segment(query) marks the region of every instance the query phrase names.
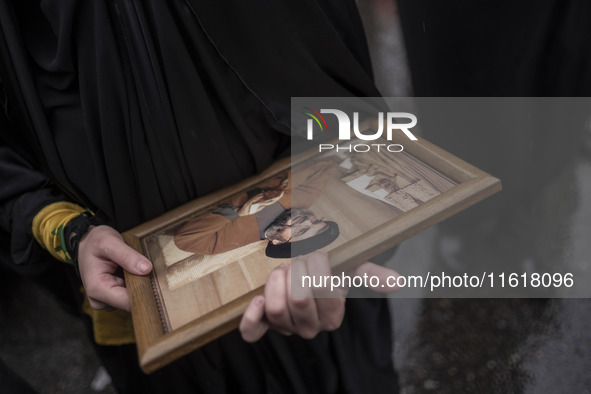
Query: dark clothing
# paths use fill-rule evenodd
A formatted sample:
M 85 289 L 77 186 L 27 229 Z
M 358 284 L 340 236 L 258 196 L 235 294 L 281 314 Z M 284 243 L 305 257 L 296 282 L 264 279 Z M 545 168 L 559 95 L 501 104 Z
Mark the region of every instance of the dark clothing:
M 17 139 L 28 146 L 38 146 L 33 155 L 59 185 L 122 232 L 185 202 L 238 181 L 267 167 L 289 144 L 290 96 L 372 96 L 378 94 L 368 74 L 339 38 L 341 24 L 361 34 L 361 25 L 354 12 L 354 4 L 349 4 L 347 19 L 333 24 L 316 2 L 224 2 L 223 6 L 206 2 L 107 1 L 83 3 L 72 1 L 14 2 L 15 10 L 4 0 L 0 5 L 4 38 L 2 56 L 5 60 L 6 76 L 2 78 L 10 95 L 20 96 L 11 101 L 12 116 L 18 119 L 21 133 L 33 133 Z M 353 42 L 354 53 L 367 53 L 361 42 Z
M 419 97 L 554 97 L 589 96 L 591 89 L 591 22 L 591 2 L 584 0 L 483 0 L 479 1 L 459 0 L 443 2 L 435 0 L 397 0 L 408 57 L 414 94 Z
M 422 97 L 591 97 L 591 3 L 585 0 L 484 0 L 480 1 L 458 0 L 443 2 L 435 0 L 398 0 L 398 3 L 415 96 Z M 503 183 L 503 192 L 444 223 L 447 232 L 450 224 L 473 231 L 475 223 L 485 223 L 493 210 L 498 221 L 501 211 L 506 211 L 506 221 L 514 222 L 516 208 L 523 204 L 529 207 L 533 198 L 576 157 L 589 117 L 585 102 L 571 103 L 547 101 L 542 105 L 532 100 L 528 106 L 518 107 L 515 101 L 505 100 L 504 105 L 489 109 L 475 101 L 466 101 L 462 108 L 466 121 L 459 125 L 451 114 L 458 106 L 451 100 L 440 100 L 437 116 L 423 117 L 423 134 L 428 140 L 501 179 Z M 504 121 L 511 117 L 522 120 L 520 124 L 510 125 Z M 475 218 L 461 223 L 462 218 Z M 432 118 L 434 124 L 425 124 Z
M 44 204 L 68 198 L 94 210 L 102 220 L 122 232 L 188 201 L 258 173 L 289 148 L 290 96 L 379 96 L 373 84 L 362 27 L 353 1 L 241 1 L 151 0 L 65 1 L 0 0 L 0 75 L 5 92 L 0 151 L 0 224 L 3 248 L 2 260 L 16 267 L 29 267 L 40 272 L 48 258 L 31 237 L 31 219 Z M 100 348 L 116 386 L 123 391 L 226 392 L 396 392 L 396 381 L 392 367 L 389 317 L 385 301 L 356 301 L 352 301 L 345 324 L 338 332 L 309 341 L 271 334 L 255 345 L 246 344 L 233 332 L 145 379 L 122 348 Z

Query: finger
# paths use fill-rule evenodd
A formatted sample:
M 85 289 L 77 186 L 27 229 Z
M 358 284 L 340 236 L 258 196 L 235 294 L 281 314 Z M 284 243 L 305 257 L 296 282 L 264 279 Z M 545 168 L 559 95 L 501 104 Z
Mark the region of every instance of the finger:
M 330 289 L 325 287 L 322 291 L 315 291 L 314 294 L 317 298 L 315 298 L 315 307 L 318 320 L 317 325 L 317 330 L 331 331 L 337 329 L 343 320 L 345 308 L 345 300 L 344 295 L 347 293 L 341 288 Z M 323 251 L 317 251 L 307 256 L 306 263 L 307 269 L 310 275 L 321 277 L 330 277 L 331 271 L 331 267 L 327 252 Z
M 98 244 L 98 250 L 99 256 L 105 259 L 110 260 L 117 264 L 130 273 L 137 275 L 146 275 L 151 271 L 152 265 L 147 258 L 129 246 L 120 237 L 114 236 L 102 237 Z
M 287 263 L 283 263 L 273 270 L 266 282 L 264 295 L 265 297 L 265 315 L 271 327 L 282 333 L 287 335 L 294 332 L 294 327 L 288 310 L 287 301 L 287 274 L 289 269 Z
M 378 278 L 378 282 L 372 281 L 375 284 L 368 288 L 379 293 L 390 293 L 398 290 L 400 288 L 396 284 L 396 279 L 400 276 L 398 272 L 386 267 L 369 262 L 365 262 L 347 273 L 352 276 L 362 276 L 367 275 L 368 278 L 374 277 Z
M 297 257 L 292 259 L 291 265 L 290 265 L 288 286 L 289 296 L 293 298 L 313 298 L 314 294 L 313 293 L 315 283 L 312 282 L 312 276 L 308 270 L 307 261 L 307 257 Z
M 264 319 L 265 315 L 265 298 L 262 296 L 257 296 L 249 304 L 241 320 L 239 328 L 243 339 L 247 342 L 254 342 L 258 340 L 266 333 L 269 328 L 268 322 Z
M 104 310 L 110 308 L 109 305 L 94 299 L 95 298 L 88 297 L 88 300 L 90 305 L 92 309 L 99 310 Z
M 112 275 L 111 273 L 106 272 L 96 276 L 92 282 L 85 286 L 89 299 L 92 299 L 96 302 L 119 309 L 130 311 L 130 303 L 128 293 L 123 281 L 119 278 Z M 105 309 L 103 307 L 94 309 Z
M 319 287 L 313 287 L 313 293 L 314 297 L 321 298 L 338 298 L 346 296 L 348 290 L 343 287 L 339 276 L 332 275 L 332 270 L 327 252 L 322 251 L 317 251 L 308 255 L 306 262 L 308 272 L 313 282 L 316 277 L 316 282 Z
M 130 306 L 129 295 L 126 288 L 117 286 L 118 287 L 112 287 L 108 293 L 105 293 L 104 299 L 106 303 L 116 309 L 120 309 L 125 311 L 130 312 Z
M 88 298 L 91 308 L 97 310 L 108 311 L 108 312 L 116 310 L 116 309 L 112 307 L 97 300 L 92 299 Z
M 316 305 L 319 318 L 319 329 L 323 331 L 334 331 L 340 327 L 344 318 L 345 310 L 345 305 L 346 299 L 343 297 L 338 297 L 334 298 L 322 298 L 316 299 Z
M 289 297 L 287 299 L 289 311 L 293 322 L 296 333 L 302 337 L 308 339 L 314 338 L 320 330 L 320 320 L 318 316 L 318 312 L 316 306 L 316 301 L 312 296 L 312 288 L 299 286 L 299 278 L 307 275 L 306 259 L 297 258 L 292 261 L 290 269 L 287 275 L 287 284 Z M 292 291 L 293 286 L 298 287 L 297 291 Z

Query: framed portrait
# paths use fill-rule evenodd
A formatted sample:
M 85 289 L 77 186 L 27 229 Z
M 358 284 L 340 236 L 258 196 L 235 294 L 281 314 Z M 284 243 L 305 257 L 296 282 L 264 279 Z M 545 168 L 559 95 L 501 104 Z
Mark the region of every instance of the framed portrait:
M 304 255 L 320 248 L 328 252 L 333 274 L 348 270 L 395 246 L 402 241 L 500 190 L 500 181 L 424 140 L 420 139 L 401 150 L 385 154 L 370 150 L 341 149 L 324 152 L 308 152 L 280 160 L 259 175 L 186 204 L 123 234 L 127 243 L 150 259 L 154 267 L 150 275 L 143 277 L 125 273 L 126 284 L 130 294 L 132 315 L 141 366 L 144 371 L 151 372 L 236 328 L 247 305 L 254 296 L 262 294 L 267 277 L 273 269 L 293 256 Z M 397 141 L 387 141 L 390 147 Z

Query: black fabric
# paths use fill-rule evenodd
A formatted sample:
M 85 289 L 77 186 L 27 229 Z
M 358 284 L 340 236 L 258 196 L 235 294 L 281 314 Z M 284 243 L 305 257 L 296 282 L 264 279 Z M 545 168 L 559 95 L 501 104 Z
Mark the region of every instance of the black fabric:
M 333 23 L 315 2 L 228 2 L 223 7 L 205 2 L 111 2 L 42 1 L 14 2 L 14 11 L 7 0 L 0 3 L 7 75 L 3 78 L 17 94 L 19 109 L 16 120 L 24 131 L 34 130 L 34 135 L 21 134 L 19 142 L 30 147 L 39 143 L 41 154 L 32 154 L 46 166 L 48 176 L 72 198 L 95 211 L 118 230 L 125 230 L 187 201 L 238 181 L 267 167 L 288 145 L 289 108 L 291 96 L 378 95 L 368 75 L 368 60 L 364 59 L 364 68 L 348 50 L 356 47 L 355 53 L 368 53 L 360 38 L 346 46 L 338 36 L 346 25 L 353 36 L 360 37 L 358 16 Z M 324 11 L 339 8 L 325 1 Z
M 0 239 L 3 245 L 0 249 L 0 261 L 15 270 L 28 275 L 40 275 L 53 263 L 46 258 L 50 255 L 45 251 L 33 240 L 32 223 L 34 215 L 44 206 L 51 203 L 64 200 L 65 196 L 58 190 L 52 187 L 49 178 L 34 168 L 25 157 L 5 144 L 0 144 L 0 202 Z M 4 113 L 0 113 L 0 129 L 3 135 L 17 133 L 16 129 L 9 121 Z M 12 264 L 12 262 L 22 263 L 27 262 L 31 264 Z
M 0 386 L 5 394 L 33 394 L 37 393 L 23 378 L 18 375 L 4 364 L 0 358 Z
M 584 0 L 484 0 L 476 2 L 468 0 L 439 1 L 435 0 L 398 0 L 399 9 L 415 95 L 442 97 L 587 97 L 591 95 L 591 2 Z M 501 179 L 503 183 L 503 192 L 442 224 L 447 235 L 471 229 L 471 236 L 489 239 L 475 230 L 490 220 L 490 212 L 496 212 L 494 221 L 516 222 L 516 207 L 531 205 L 549 183 L 571 165 L 579 150 L 589 117 L 589 110 L 584 102 L 536 102 L 520 107 L 505 99 L 505 104 L 496 111 L 485 108 L 476 101 L 465 104 L 466 127 L 460 127 L 450 114 L 455 104 L 441 104 L 438 109 L 440 116 L 423 117 L 422 129 L 426 139 Z M 529 117 L 519 116 L 520 124 L 507 127 L 504 114 L 527 113 Z M 491 231 L 492 225 L 485 224 L 485 231 Z M 475 244 L 470 239 L 464 244 Z M 532 243 L 536 237 L 528 236 Z M 478 128 L 468 126 L 479 124 Z
M 98 226 L 100 223 L 95 216 L 88 212 L 84 212 L 68 222 L 63 231 L 63 236 L 66 243 L 66 249 L 71 259 L 77 274 L 79 278 L 80 276 L 78 257 L 78 253 L 80 242 L 84 236 L 89 230 L 91 226 Z
M 442 2 L 435 0 L 399 0 L 398 5 L 408 57 L 414 93 L 418 97 L 481 96 L 485 97 L 524 96 L 588 96 L 591 89 L 591 22 L 591 3 L 586 0 L 483 0 L 479 1 L 457 0 Z
M 4 259 L 17 267 L 39 267 L 44 256 L 31 238 L 29 222 L 41 206 L 54 200 L 69 199 L 91 209 L 105 222 L 122 232 L 192 199 L 231 184 L 264 169 L 289 148 L 290 97 L 295 96 L 376 96 L 360 21 L 353 1 L 330 0 L 274 1 L 117 0 L 99 1 L 51 0 L 0 0 L 0 77 L 6 88 L 7 105 L 3 114 L 10 126 L 0 132 L 2 178 L 16 181 L 0 185 L 2 242 L 17 244 Z M 385 301 L 354 301 L 341 330 L 309 341 L 272 333 L 255 345 L 246 344 L 235 331 L 148 377 L 140 373 L 132 347 L 97 347 L 120 392 L 302 392 L 367 392 L 396 392 L 396 377 L 392 369 L 389 315 Z
M 295 336 L 287 337 L 274 332 L 268 333 L 263 340 L 253 344 L 246 344 L 235 330 L 222 339 L 211 343 L 199 350 L 149 375 L 144 375 L 136 366 L 138 361 L 135 347 L 130 345 L 117 347 L 96 346 L 98 351 L 120 392 L 155 393 L 245 393 L 378 393 L 391 394 L 399 391 L 396 375 L 392 372 L 390 329 L 390 323 L 387 305 L 382 299 L 349 299 L 343 328 L 331 334 L 323 333 L 313 340 L 305 340 Z M 360 324 L 359 317 L 370 319 L 373 324 Z

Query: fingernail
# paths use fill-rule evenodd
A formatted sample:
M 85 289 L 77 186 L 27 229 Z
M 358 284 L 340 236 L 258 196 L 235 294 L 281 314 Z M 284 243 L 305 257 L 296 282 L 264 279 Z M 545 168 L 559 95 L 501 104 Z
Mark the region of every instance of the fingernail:
M 150 269 L 150 265 L 149 263 L 145 261 L 140 261 L 138 265 L 138 269 L 141 273 L 145 273 Z

